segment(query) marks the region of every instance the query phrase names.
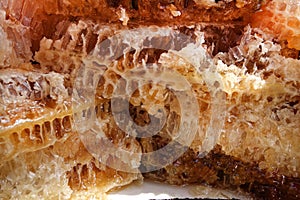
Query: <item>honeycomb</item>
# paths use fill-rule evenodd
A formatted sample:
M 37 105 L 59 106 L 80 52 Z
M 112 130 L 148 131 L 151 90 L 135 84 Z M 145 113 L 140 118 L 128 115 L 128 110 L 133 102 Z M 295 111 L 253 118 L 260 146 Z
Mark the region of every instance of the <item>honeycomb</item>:
M 226 95 L 226 114 L 224 127 L 215 147 L 208 155 L 204 155 L 200 148 L 203 137 L 197 140 L 197 136 L 193 143 L 185 153 L 171 164 L 157 171 L 144 173 L 146 178 L 177 185 L 203 183 L 223 188 L 239 189 L 254 194 L 254 198 L 263 199 L 295 198 L 299 196 L 299 144 L 300 140 L 299 133 L 299 77 L 299 60 L 282 57 L 280 44 L 276 44 L 260 31 L 254 30 L 248 27 L 245 32 L 240 44 L 226 53 L 220 53 L 215 56 L 214 61 L 220 74 Z M 154 151 L 170 143 L 171 138 L 161 134 L 152 138 L 142 139 L 141 144 L 144 151 Z M 178 66 L 178 61 L 173 57 L 168 63 L 174 62 Z M 205 127 L 202 120 L 198 122 L 201 127 Z M 284 180 L 281 176 L 294 178 Z M 203 118 L 207 117 L 207 112 Z
M 82 196 L 93 198 L 104 198 L 104 193 L 113 188 L 127 184 L 136 179 L 140 178 L 138 173 L 130 174 L 107 167 L 98 161 L 90 154 L 82 143 L 77 132 L 73 129 L 73 113 L 84 112 L 84 110 L 76 111 L 72 110 L 68 102 L 68 93 L 64 85 L 63 76 L 54 72 L 47 74 L 29 71 L 3 69 L 1 76 L 1 100 L 3 103 L 0 109 L 4 112 L 1 118 L 1 154 L 3 159 L 1 162 L 1 198 L 7 199 L 14 198 L 30 199 L 38 197 L 48 199 L 57 199 L 82 198 Z M 106 131 L 120 143 L 125 134 L 120 133 L 116 133 L 112 131 Z M 138 148 L 138 145 L 126 138 L 126 142 L 130 144 L 132 148 Z M 97 104 L 99 109 L 106 107 L 104 103 L 98 103 Z M 103 114 L 108 118 L 107 110 Z M 98 188 L 94 193 L 90 192 Z M 47 190 L 42 188 L 47 186 Z
M 1 68 L 8 67 L 11 65 L 17 65 L 25 62 L 30 60 L 32 53 L 30 49 L 31 43 L 29 35 L 29 28 L 24 26 L 21 24 L 17 24 L 10 21 L 6 20 L 6 14 L 1 8 L 1 1 L 0 6 L 0 22 L 1 42 L 2 40 L 0 52 L 1 58 L 0 62 L 1 64 Z
M 261 11 L 255 14 L 252 20 L 252 24 L 254 27 L 258 27 L 263 30 L 267 33 L 273 34 L 281 40 L 287 40 L 289 48 L 294 48 L 300 51 L 300 29 L 299 31 L 300 23 L 300 6 L 298 0 L 273 0 L 269 1 L 263 6 Z
M 260 169 L 267 169 L 273 171 L 277 170 L 281 173 L 295 177 L 299 177 L 299 165 L 298 161 L 299 155 L 299 144 L 300 139 L 297 133 L 299 130 L 299 71 L 298 69 L 300 64 L 299 60 L 286 58 L 280 55 L 280 48 L 279 44 L 275 44 L 270 40 L 266 40 L 267 36 L 264 37 L 249 31 L 250 36 L 246 34 L 242 40 L 242 44 L 233 51 L 229 53 L 233 57 L 241 56 L 242 68 L 232 64 L 228 66 L 221 61 L 217 61 L 219 69 L 223 72 L 224 89 L 228 95 L 230 102 L 228 106 L 228 113 L 223 134 L 219 143 L 224 151 L 243 160 L 254 160 L 259 163 Z M 254 65 L 252 59 L 256 59 Z M 264 109 L 264 112 L 259 111 Z
M 145 177 L 178 185 L 191 184 L 204 184 L 219 188 L 241 190 L 258 198 L 299 198 L 300 147 L 299 124 L 300 90 L 300 62 L 296 56 L 283 55 L 282 42 L 288 41 L 287 52 L 291 48 L 299 49 L 297 40 L 298 4 L 292 1 L 270 1 L 262 7 L 262 11 L 254 12 L 261 7 L 258 1 L 156 1 L 36 1 L 25 0 L 21 2 L 10 0 L 0 2 L 0 38 L 2 42 L 0 48 L 0 154 L 2 159 L 0 163 L 0 199 L 62 199 L 105 198 L 107 192 Z M 153 154 L 168 146 L 173 146 L 170 151 Z M 92 130 L 88 128 L 93 121 L 97 121 Z M 251 26 L 245 26 L 251 20 Z
M 19 153 L 36 150 L 48 146 L 57 140 L 62 138 L 70 132 L 72 131 L 71 122 L 71 114 L 67 109 L 67 104 L 63 100 L 67 100 L 68 94 L 66 89 L 63 85 L 63 76 L 53 72 L 48 74 L 44 74 L 30 71 L 20 70 L 3 69 L 0 76 L 1 99 L 1 155 L 4 161 L 9 160 Z
M 48 147 L 38 150 L 21 154 L 1 166 L 0 174 L 1 180 L 0 197 L 4 199 L 34 199 L 38 198 L 47 199 L 64 199 L 96 198 L 104 198 L 106 192 L 112 188 L 118 187 L 130 183 L 131 181 L 139 178 L 138 174 L 133 174 L 129 175 L 125 173 L 109 168 L 95 160 L 86 149 L 79 139 L 77 134 L 73 133 L 69 138 L 64 141 L 59 141 Z

